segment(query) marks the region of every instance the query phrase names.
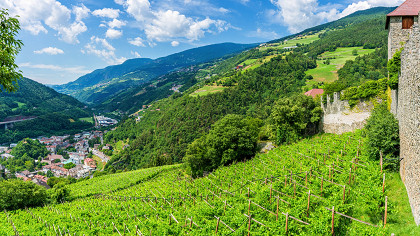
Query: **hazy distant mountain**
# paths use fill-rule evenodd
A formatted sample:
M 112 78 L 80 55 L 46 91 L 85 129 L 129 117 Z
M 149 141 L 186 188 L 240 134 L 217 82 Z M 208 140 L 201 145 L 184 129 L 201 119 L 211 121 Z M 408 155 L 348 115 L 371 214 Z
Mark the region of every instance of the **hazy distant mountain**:
M 103 69 L 96 70 L 89 74 L 83 76 L 73 82 L 57 86 L 52 87 L 59 92 L 64 93 L 72 96 L 83 102 L 91 104 L 99 103 L 108 99 L 119 92 L 132 87 L 137 86 L 170 72 L 192 65 L 212 60 L 230 54 L 239 52 L 255 46 L 255 44 L 245 44 L 223 43 L 221 44 L 215 44 L 192 49 L 153 60 L 141 58 L 128 60 L 120 65 L 110 66 Z

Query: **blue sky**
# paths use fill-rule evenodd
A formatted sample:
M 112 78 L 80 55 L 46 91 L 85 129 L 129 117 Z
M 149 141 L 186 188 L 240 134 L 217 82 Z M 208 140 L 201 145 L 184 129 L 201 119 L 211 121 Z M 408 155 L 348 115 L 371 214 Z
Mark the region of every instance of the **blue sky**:
M 0 8 L 7 8 L 12 16 L 19 15 L 22 29 L 19 36 L 25 45 L 16 60 L 24 76 L 45 84 L 61 84 L 76 80 L 79 77 L 96 69 L 121 63 L 128 59 L 141 57 L 156 58 L 200 46 L 224 42 L 247 43 L 263 42 L 296 33 L 309 27 L 341 18 L 356 11 L 378 6 L 396 6 L 401 4 L 404 0 L 341 0 L 337 1 L 323 0 L 1 0 Z

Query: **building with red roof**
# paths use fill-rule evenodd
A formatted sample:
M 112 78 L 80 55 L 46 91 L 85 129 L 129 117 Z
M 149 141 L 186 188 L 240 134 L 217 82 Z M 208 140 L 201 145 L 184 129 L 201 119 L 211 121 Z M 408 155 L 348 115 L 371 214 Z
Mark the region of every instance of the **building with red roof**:
M 324 90 L 322 89 L 313 89 L 311 90 L 306 92 L 305 94 L 306 96 L 310 96 L 314 98 L 317 96 L 321 96 L 324 92 Z
M 407 0 L 395 10 L 387 15 L 386 27 L 389 31 L 388 42 L 388 59 L 392 58 L 396 51 L 402 47 L 400 42 L 407 42 L 413 25 L 419 21 L 420 4 L 420 0 Z

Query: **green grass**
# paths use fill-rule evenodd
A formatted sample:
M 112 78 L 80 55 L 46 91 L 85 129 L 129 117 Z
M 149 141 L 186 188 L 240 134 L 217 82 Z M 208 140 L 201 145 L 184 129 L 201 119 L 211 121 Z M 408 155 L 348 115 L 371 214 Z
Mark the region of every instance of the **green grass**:
M 283 44 L 278 43 L 272 44 L 266 47 L 262 47 L 261 46 L 260 51 L 264 51 L 268 49 L 282 49 L 286 47 L 289 47 L 296 46 L 297 43 L 302 44 L 309 44 L 319 39 L 318 35 L 323 32 L 320 32 L 313 35 L 305 36 L 301 37 L 297 37 L 293 39 L 287 41 Z
M 333 52 L 326 52 L 321 55 L 317 61 L 317 68 L 308 70 L 306 73 L 307 75 L 311 75 L 314 77 L 314 81 L 307 84 L 318 82 L 325 82 L 330 83 L 338 79 L 337 71 L 349 60 L 354 60 L 357 56 L 361 56 L 370 53 L 374 51 L 374 49 L 364 49 L 361 47 L 348 47 L 344 48 L 337 48 L 337 50 Z M 325 59 L 330 59 L 330 66 L 323 63 L 327 60 Z M 353 55 L 352 53 L 355 48 L 358 52 L 358 55 Z
M 400 177 L 399 173 L 395 172 L 391 173 L 386 173 L 386 190 L 390 204 L 392 204 L 395 209 L 391 212 L 389 212 L 387 221 L 388 233 L 395 233 L 395 235 L 420 235 L 420 228 L 415 224 L 414 219 L 412 215 L 407 193 L 406 189 Z
M 245 61 L 241 64 L 246 65 L 250 65 L 257 61 L 257 59 L 249 59 Z
M 200 96 L 205 96 L 209 94 L 215 93 L 223 91 L 227 87 L 217 86 L 211 86 L 205 85 L 207 86 L 204 86 L 198 90 L 192 93 L 193 94 L 189 95 L 194 97 L 199 95 Z
M 104 161 L 103 163 L 100 157 L 93 155 L 92 159 L 96 161 L 97 163 L 97 171 L 103 170 L 103 169 L 105 165 Z
M 18 106 L 17 108 L 13 108 L 12 111 L 15 111 L 27 104 L 19 102 L 15 102 L 19 105 Z
M 85 118 L 80 118 L 79 120 L 92 123 L 93 125 L 94 122 L 93 117 L 83 117 Z

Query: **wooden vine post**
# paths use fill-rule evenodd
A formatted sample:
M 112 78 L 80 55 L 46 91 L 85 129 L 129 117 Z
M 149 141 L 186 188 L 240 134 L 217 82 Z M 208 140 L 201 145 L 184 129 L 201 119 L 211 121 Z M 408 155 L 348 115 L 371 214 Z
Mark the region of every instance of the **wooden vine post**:
M 217 221 L 215 234 L 217 234 L 220 220 L 220 218 L 217 218 Z
M 384 222 L 384 228 L 386 226 L 387 218 L 387 195 L 385 198 L 385 207 Z
M 285 229 L 287 235 L 288 229 L 288 223 L 289 215 L 290 214 L 286 213 L 286 220 Z
M 277 196 L 277 200 L 276 215 L 276 221 L 278 221 L 279 211 L 279 196 Z
M 310 201 L 311 192 L 309 189 L 308 196 L 307 211 L 307 218 L 309 215 Z
M 332 210 L 332 232 L 331 230 L 332 234 L 333 236 L 334 234 L 334 216 L 335 210 L 333 205 Z
M 248 236 L 250 236 L 251 222 L 251 214 L 249 214 L 249 218 L 248 227 Z
M 345 202 L 345 195 L 346 191 L 346 187 L 344 184 L 343 191 L 343 205 Z
M 384 194 L 385 182 L 385 172 L 383 175 L 383 192 Z

